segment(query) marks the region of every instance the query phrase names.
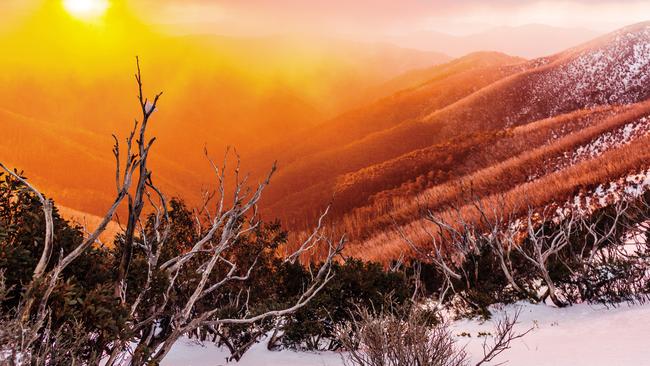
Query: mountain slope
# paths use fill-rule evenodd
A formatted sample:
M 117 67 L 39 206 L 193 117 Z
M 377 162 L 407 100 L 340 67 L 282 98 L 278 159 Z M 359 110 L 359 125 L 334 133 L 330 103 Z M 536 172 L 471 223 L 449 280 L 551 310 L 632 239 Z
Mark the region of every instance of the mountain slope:
M 424 118 L 431 113 L 449 106 L 486 86 L 522 70 L 526 66 L 521 59 L 494 53 L 483 53 L 471 55 L 431 69 L 426 74 L 430 79 L 416 87 L 404 90 L 369 105 L 344 114 L 332 120 L 307 130 L 279 146 L 274 146 L 260 155 L 272 156 L 279 161 L 281 169 L 265 199 L 267 203 L 294 191 L 299 187 L 307 186 L 334 177 L 326 175 L 333 169 L 347 169 L 360 155 L 337 155 L 336 159 L 329 158 L 356 144 L 363 144 L 368 137 L 385 133 L 390 134 L 393 129 L 405 121 L 413 121 Z M 278 154 L 274 155 L 270 152 L 275 150 Z
M 22 169 L 46 192 L 66 206 L 99 215 L 112 201 L 114 186 L 110 177 L 114 168 L 111 133 L 123 138 L 139 114 L 135 98 L 134 55 L 140 56 L 146 95 L 164 91 L 149 131 L 156 138 L 152 163 L 156 168 L 156 177 L 168 190 L 168 195 L 183 195 L 191 204 L 200 198 L 201 188 L 215 182 L 202 151 L 206 146 L 213 155 L 221 155 L 228 145 L 236 146 L 242 154 L 276 142 L 345 110 L 368 90 L 412 68 L 420 68 L 448 61 L 449 57 L 437 53 L 405 49 L 396 46 L 335 41 L 310 43 L 271 37 L 260 39 L 243 39 L 211 36 L 177 37 L 159 34 L 134 18 L 107 15 L 104 26 L 111 29 L 110 37 L 99 27 L 72 19 L 57 2 L 44 2 L 43 10 L 29 15 L 24 24 L 0 34 L 0 48 L 9 50 L 0 61 L 0 110 L 0 126 L 6 143 L 0 148 L 2 161 Z M 265 161 L 251 168 L 251 160 L 244 169 L 267 170 L 271 164 Z M 78 178 L 65 173 L 70 165 L 79 170 Z M 49 29 L 42 34 L 33 29 Z M 94 200 L 85 199 L 93 191 Z
M 404 218 L 418 214 L 413 210 L 395 215 L 399 205 L 416 206 L 408 203 L 408 198 L 425 189 L 464 179 L 472 180 L 475 173 L 492 168 L 514 156 L 529 153 L 537 148 L 550 154 L 561 151 L 560 147 L 552 147 L 554 139 L 571 139 L 585 142 L 601 133 L 617 133 L 613 130 L 635 122 L 647 113 L 647 104 L 626 106 L 646 100 L 650 95 L 648 84 L 650 73 L 650 24 L 644 23 L 626 28 L 564 52 L 518 65 L 516 71 L 449 104 L 420 116 L 391 122 L 392 127 L 370 132 L 354 141 L 344 144 L 335 141 L 332 148 L 320 150 L 296 160 L 282 170 L 274 183 L 284 191 L 271 198 L 268 210 L 299 227 L 301 218 L 309 218 L 335 194 L 335 215 L 356 234 L 370 235 L 391 222 L 376 218 L 385 214 Z M 638 157 L 622 161 L 609 171 L 621 173 L 643 163 Z M 528 183 L 524 180 L 513 180 L 514 186 L 506 184 L 498 189 L 513 189 Z M 541 153 L 528 163 L 538 167 L 543 160 Z M 622 149 L 636 152 L 640 145 L 636 142 Z M 562 130 L 554 130 L 542 126 L 556 124 Z M 612 178 L 609 174 L 601 173 L 598 178 Z M 562 192 L 568 192 L 569 186 L 562 186 Z M 495 190 L 487 189 L 483 194 L 491 194 Z M 593 181 L 575 178 L 575 182 Z M 426 103 L 418 109 L 426 111 Z M 428 201 L 425 196 L 418 204 Z
M 258 155 L 272 155 L 284 165 L 313 153 L 340 147 L 360 139 L 372 133 L 388 129 L 405 120 L 420 118 L 427 114 L 451 104 L 495 81 L 520 70 L 521 59 L 497 53 L 480 53 L 467 56 L 442 65 L 420 70 L 402 75 L 395 82 L 399 84 L 416 84 L 412 87 L 389 95 L 374 102 L 347 112 L 333 119 L 298 133 L 279 145 L 269 146 L 267 150 L 262 150 Z M 391 85 L 386 89 L 393 89 Z

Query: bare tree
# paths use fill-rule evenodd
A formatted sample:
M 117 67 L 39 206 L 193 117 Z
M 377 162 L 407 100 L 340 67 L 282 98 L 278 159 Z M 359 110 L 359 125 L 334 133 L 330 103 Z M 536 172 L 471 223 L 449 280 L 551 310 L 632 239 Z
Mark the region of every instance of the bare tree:
M 429 245 L 418 246 L 398 227 L 398 231 L 417 257 L 432 264 L 441 275 L 443 282 L 438 299 L 443 302 L 450 292 L 470 306 L 474 306 L 464 294 L 464 290 L 470 289 L 471 282 L 479 277 L 476 259 L 480 252 L 486 250 L 490 260 L 495 260 L 509 286 L 524 298 L 535 301 L 542 301 L 548 298 L 557 306 L 562 307 L 574 301 L 595 301 L 604 302 L 640 299 L 647 279 L 646 260 L 640 253 L 646 252 L 647 243 L 636 244 L 636 249 L 631 254 L 629 240 L 622 237 L 626 234 L 636 240 L 647 231 L 649 208 L 646 197 L 629 197 L 622 194 L 620 199 L 604 207 L 588 209 L 572 204 L 559 205 L 553 204 L 540 208 L 529 208 L 522 213 L 515 208 L 506 207 L 503 199 L 476 199 L 466 202 L 465 207 L 453 206 L 442 214 L 426 211 L 421 229 L 430 237 Z M 472 221 L 465 219 L 463 212 L 472 214 Z M 544 292 L 538 291 L 541 283 Z
M 377 313 L 365 308 L 359 308 L 353 321 L 338 329 L 339 339 L 348 353 L 343 361 L 349 366 L 470 366 L 469 358 L 463 347 L 459 347 L 444 319 L 416 305 L 408 309 L 382 309 Z M 511 316 L 506 314 L 496 322 L 490 344 L 487 337 L 483 344 L 483 355 L 475 365 L 479 366 L 491 361 L 511 347 L 512 341 L 523 337 L 533 329 L 518 334 L 515 329 L 521 310 L 519 309 Z
M 137 165 L 138 179 L 134 193 L 127 193 L 128 205 L 128 216 L 126 230 L 121 243 L 122 253 L 118 269 L 117 279 L 115 285 L 115 296 L 120 298 L 124 304 L 125 300 L 125 277 L 128 272 L 133 252 L 134 242 L 136 227 L 144 206 L 146 189 L 146 185 L 150 185 L 152 172 L 148 169 L 147 165 L 150 149 L 155 141 L 155 137 L 146 142 L 146 129 L 151 116 L 155 112 L 157 105 L 162 93 L 157 94 L 151 103 L 143 94 L 143 83 L 140 66 L 139 58 L 136 58 L 137 70 L 135 77 L 138 87 L 138 99 L 139 105 L 142 115 L 142 120 L 140 124 L 139 135 L 136 141 L 138 150 L 137 154 L 138 158 L 134 163 L 134 169 Z M 114 152 L 116 160 L 119 161 L 119 147 L 117 144 Z M 119 179 L 116 179 L 117 189 L 120 189 Z M 119 178 L 119 163 L 118 163 L 116 171 Z M 128 141 L 129 148 L 132 141 Z M 134 138 L 132 133 L 130 139 Z M 136 127 L 138 122 L 136 119 Z
M 99 237 L 105 230 L 121 203 L 127 195 L 130 188 L 134 171 L 134 166 L 137 156 L 131 154 L 132 139 L 137 125 L 127 140 L 127 147 L 128 153 L 124 164 L 123 173 L 120 175 L 119 158 L 116 176 L 118 184 L 118 190 L 113 203 L 107 211 L 96 228 L 76 247 L 68 253 L 59 253 L 58 260 L 49 270 L 53 247 L 54 230 L 53 225 L 53 203 L 50 199 L 46 199 L 43 194 L 15 171 L 8 169 L 4 164 L 0 163 L 1 168 L 32 191 L 42 204 L 45 221 L 45 238 L 41 255 L 32 277 L 20 302 L 17 309 L 18 323 L 23 330 L 23 336 L 24 340 L 21 344 L 25 351 L 30 350 L 42 334 L 49 314 L 48 303 L 52 293 L 59 282 L 62 272 L 97 241 Z M 116 140 L 115 151 L 119 151 L 119 145 Z M 33 308 L 35 303 L 39 304 L 37 310 Z
M 628 197 L 587 215 L 582 213 L 578 214 L 579 225 L 574 240 L 578 243 L 569 258 L 562 258 L 562 262 L 571 274 L 572 281 L 569 286 L 573 291 L 579 294 L 578 300 L 591 300 L 609 304 L 619 303 L 623 301 L 642 301 L 645 297 L 644 293 L 649 279 L 647 268 L 648 241 L 645 237 L 648 231 L 650 211 L 647 200 L 643 197 L 635 198 Z
M 148 166 L 148 158 L 155 139 L 147 137 L 146 131 L 151 117 L 162 94 L 157 94 L 151 102 L 143 96 L 143 84 L 138 60 L 136 78 L 138 89 L 138 101 L 142 111 L 142 122 L 136 121 L 123 148 L 116 136 L 113 152 L 116 162 L 116 196 L 97 228 L 69 253 L 60 252 L 58 261 L 50 267 L 54 237 L 52 214 L 53 203 L 17 173 L 0 164 L 1 168 L 28 187 L 42 203 L 45 220 L 45 240 L 41 256 L 21 305 L 16 324 L 29 331 L 23 333 L 27 340 L 23 342 L 21 358 L 28 357 L 36 342 L 45 340 L 43 334 L 49 332 L 47 321 L 49 297 L 59 282 L 63 271 L 96 242 L 124 200 L 128 200 L 128 220 L 123 234 L 117 244 L 121 250 L 115 283 L 115 296 L 130 310 L 123 338 L 111 340 L 103 365 L 131 365 L 158 364 L 168 353 L 180 337 L 202 327 L 219 330 L 224 327 L 236 325 L 252 325 L 266 319 L 280 317 L 293 313 L 305 306 L 333 277 L 332 264 L 343 249 L 345 237 L 335 240 L 325 235 L 322 221 L 328 210 L 324 212 L 312 234 L 285 260 L 292 263 L 300 256 L 318 245 L 327 245 L 327 255 L 293 304 L 257 314 L 249 310 L 249 297 L 240 295 L 247 290 L 242 286 L 234 304 L 238 309 L 237 317 L 222 317 L 223 305 L 216 303 L 210 306 L 208 299 L 231 284 L 245 283 L 256 265 L 257 260 L 243 269 L 232 254 L 243 243 L 239 239 L 253 232 L 261 226 L 261 220 L 257 212 L 257 205 L 275 170 L 275 164 L 268 175 L 254 187 L 248 187 L 248 176 L 240 177 L 239 156 L 233 172 L 234 186 L 231 194 L 226 182 L 226 157 L 219 167 L 208 157 L 217 179 L 216 202 L 210 210 L 207 199 L 201 212 L 210 219 L 204 229 L 202 219 L 197 215 L 199 238 L 196 242 L 186 244 L 191 249 L 161 263 L 161 254 L 167 243 L 171 226 L 169 215 L 168 199 L 154 182 Z M 200 276 L 191 289 L 187 300 L 182 306 L 172 305 L 170 297 L 177 285 L 179 275 L 197 270 Z M 129 289 L 127 280 L 135 248 L 143 251 L 146 259 L 146 279 L 143 286 Z M 162 301 L 152 304 L 144 301 L 153 291 L 153 278 L 159 275 L 166 277 L 166 288 L 162 294 Z M 152 215 L 143 215 L 143 209 L 147 203 L 151 206 Z M 34 290 L 43 282 L 43 291 Z M 137 184 L 131 185 L 137 172 Z M 223 272 L 217 269 L 226 267 L 228 271 Z M 37 309 L 32 308 L 34 303 L 40 304 Z
M 458 269 L 456 265 L 451 259 L 449 255 L 452 252 L 463 258 L 468 248 L 463 241 L 455 240 L 463 236 L 457 231 L 443 221 L 437 219 L 435 215 L 429 211 L 425 219 L 432 221 L 437 224 L 440 230 L 449 230 L 451 241 L 446 242 L 438 235 L 431 232 L 426 226 L 422 225 L 422 230 L 428 235 L 431 240 L 430 250 L 421 247 L 414 243 L 395 221 L 395 225 L 399 234 L 419 260 L 432 263 L 443 279 L 442 287 L 438 290 L 438 301 L 439 305 L 444 303 L 449 292 L 455 293 L 454 284 L 454 280 L 458 281 L 463 279 L 462 273 Z
M 547 209 L 543 210 L 541 214 L 532 209 L 527 214 L 526 221 L 527 236 L 524 244 L 516 246 L 516 250 L 538 271 L 547 288 L 546 294 L 556 306 L 561 307 L 566 306 L 566 302 L 559 298 L 555 283 L 551 277 L 549 270 L 548 263 L 550 258 L 557 255 L 566 247 L 571 244 L 570 238 L 572 233 L 577 225 L 577 220 L 575 215 L 569 215 L 566 219 L 558 220 L 557 224 L 553 223 L 552 218 L 548 213 Z

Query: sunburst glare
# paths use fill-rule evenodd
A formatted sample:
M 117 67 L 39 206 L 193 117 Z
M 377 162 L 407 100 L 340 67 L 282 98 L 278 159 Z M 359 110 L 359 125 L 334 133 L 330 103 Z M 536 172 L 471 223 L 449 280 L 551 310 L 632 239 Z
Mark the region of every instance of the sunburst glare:
M 82 19 L 94 19 L 100 17 L 105 14 L 108 9 L 110 5 L 109 0 L 63 0 L 63 5 L 66 11 L 75 17 Z

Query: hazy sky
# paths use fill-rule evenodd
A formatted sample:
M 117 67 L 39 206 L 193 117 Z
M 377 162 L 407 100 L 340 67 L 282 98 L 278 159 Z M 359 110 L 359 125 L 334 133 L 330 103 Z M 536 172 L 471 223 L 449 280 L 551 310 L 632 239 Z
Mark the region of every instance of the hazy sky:
M 458 35 L 478 32 L 498 26 L 514 26 L 537 23 L 561 27 L 584 28 L 600 32 L 605 32 L 650 18 L 650 0 L 573 0 L 569 1 L 505 0 L 280 0 L 109 0 L 115 7 L 124 3 L 148 23 L 174 25 L 174 31 L 194 33 L 215 33 L 235 35 L 257 35 L 295 33 L 325 34 L 339 36 L 346 36 L 366 40 L 380 40 L 385 37 L 425 31 L 439 31 Z M 64 0 L 0 0 L 0 20 L 4 21 L 12 14 L 17 14 L 46 2 L 60 2 Z
M 192 24 L 186 29 L 213 30 L 232 33 L 278 33 L 299 31 L 320 33 L 347 34 L 367 37 L 399 34 L 429 30 L 458 34 L 474 33 L 496 26 L 513 26 L 536 23 L 562 27 L 579 27 L 603 32 L 650 18 L 650 1 L 577 0 L 569 1 L 497 0 L 484 1 L 470 0 L 153 0 L 132 0 L 141 9 L 146 9 L 147 16 L 158 22 Z

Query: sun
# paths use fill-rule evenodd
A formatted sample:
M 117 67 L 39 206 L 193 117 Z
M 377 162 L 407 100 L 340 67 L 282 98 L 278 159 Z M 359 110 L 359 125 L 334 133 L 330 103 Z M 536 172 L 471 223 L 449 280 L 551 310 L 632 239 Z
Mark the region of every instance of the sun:
M 63 5 L 66 11 L 75 17 L 83 19 L 92 19 L 100 17 L 105 14 L 109 7 L 109 0 L 63 0 Z

